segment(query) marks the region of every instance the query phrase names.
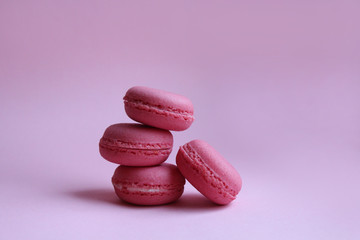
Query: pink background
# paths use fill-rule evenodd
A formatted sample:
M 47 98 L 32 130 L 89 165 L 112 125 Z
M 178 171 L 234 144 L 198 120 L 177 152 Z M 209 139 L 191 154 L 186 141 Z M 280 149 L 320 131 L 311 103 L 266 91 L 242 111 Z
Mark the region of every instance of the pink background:
M 0 239 L 296 239 L 359 239 L 360 205 L 360 43 L 360 1 L 335 0 L 295 1 L 40 1 L 3 1 L 0 6 Z M 102 159 L 98 152 L 98 142 L 107 125 L 119 122 L 131 122 L 124 113 L 122 99 L 128 87 L 143 85 L 183 94 L 194 102 L 196 120 L 188 131 L 174 133 L 175 143 L 174 150 L 168 161 L 173 163 L 179 145 L 196 138 L 207 140 L 238 169 L 244 180 L 244 186 L 236 201 L 225 207 L 214 206 L 187 184 L 183 197 L 175 204 L 156 207 L 136 207 L 119 202 L 113 192 L 110 179 L 116 166 Z

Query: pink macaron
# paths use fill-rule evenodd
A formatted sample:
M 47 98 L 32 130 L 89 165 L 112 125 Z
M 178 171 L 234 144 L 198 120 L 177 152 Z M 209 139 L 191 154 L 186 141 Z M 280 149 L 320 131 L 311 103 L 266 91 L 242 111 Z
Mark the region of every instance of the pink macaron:
M 129 203 L 140 205 L 158 205 L 170 203 L 175 201 L 182 195 L 184 188 L 185 180 L 175 165 L 165 163 L 157 166 L 147 167 L 134 167 L 120 166 L 116 169 L 112 178 L 112 182 L 116 193 L 119 198 Z
M 169 131 L 140 124 L 130 123 L 120 123 L 109 126 L 105 131 L 99 143 L 99 149 L 102 157 L 111 162 L 128 166 L 151 166 L 160 164 L 167 159 L 172 150 L 173 142 L 173 136 Z
M 192 102 L 187 98 L 183 96 L 161 90 L 139 86 L 129 88 L 124 98 L 125 111 L 130 118 L 138 122 L 151 126 L 167 130 L 182 131 L 190 127 L 190 126 L 194 120 L 194 111 Z
M 204 141 L 200 140 L 194 140 L 180 147 L 176 157 L 176 163 L 181 173 L 194 187 L 210 200 L 219 205 L 224 205 L 229 203 L 234 200 L 241 189 L 242 185 L 242 180 L 235 168 L 210 145 Z

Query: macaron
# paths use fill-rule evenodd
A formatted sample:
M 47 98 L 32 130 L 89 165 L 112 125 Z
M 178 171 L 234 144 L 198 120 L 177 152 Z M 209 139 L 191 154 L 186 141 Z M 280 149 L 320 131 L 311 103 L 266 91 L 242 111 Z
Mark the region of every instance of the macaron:
M 128 166 L 151 166 L 160 164 L 167 159 L 172 150 L 173 142 L 173 135 L 167 130 L 159 129 L 140 124 L 132 123 L 120 123 L 109 126 L 105 131 L 99 143 L 99 150 L 102 157 L 111 162 Z
M 165 91 L 141 86 L 136 86 L 129 89 L 126 93 L 124 100 L 125 110 L 128 116 L 135 121 L 151 126 L 167 130 L 182 131 L 190 127 L 190 126 L 194 120 L 194 111 L 192 102 L 187 98 L 183 96 Z
M 175 165 L 165 163 L 157 166 L 147 167 L 134 167 L 120 166 L 116 169 L 112 178 L 112 183 L 116 193 L 119 198 L 126 202 L 138 205 L 158 205 L 167 204 L 175 201 L 182 195 L 184 188 L 185 180 Z
M 242 185 L 242 180 L 239 174 L 233 166 L 218 152 L 210 145 L 206 142 L 202 140 L 193 140 L 180 147 L 176 157 L 176 163 L 181 173 L 197 190 L 210 200 L 219 205 L 225 205 L 234 200 L 241 189 Z

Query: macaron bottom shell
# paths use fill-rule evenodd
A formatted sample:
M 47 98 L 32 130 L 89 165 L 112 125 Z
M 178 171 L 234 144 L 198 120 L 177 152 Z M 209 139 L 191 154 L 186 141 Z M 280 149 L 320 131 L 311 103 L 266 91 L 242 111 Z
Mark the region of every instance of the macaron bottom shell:
M 150 106 L 142 105 L 136 105 L 131 102 L 125 102 L 125 110 L 128 116 L 133 120 L 144 124 L 162 129 L 177 131 L 183 131 L 189 128 L 194 120 L 192 116 L 190 116 L 174 112 L 166 111 L 161 111 L 158 109 Z
M 179 199 L 183 193 L 185 187 L 176 187 L 172 189 L 168 189 L 165 187 L 160 185 L 158 186 L 131 186 L 124 184 L 119 183 L 114 185 L 114 189 L 117 196 L 122 200 L 128 203 L 138 205 L 159 205 L 168 204 L 173 202 Z
M 121 148 L 119 147 L 115 148 L 107 146 L 100 141 L 99 147 L 100 155 L 105 159 L 113 163 L 120 164 L 128 166 L 151 166 L 160 164 L 164 162 L 168 157 L 172 150 L 172 147 L 165 149 L 137 149 Z

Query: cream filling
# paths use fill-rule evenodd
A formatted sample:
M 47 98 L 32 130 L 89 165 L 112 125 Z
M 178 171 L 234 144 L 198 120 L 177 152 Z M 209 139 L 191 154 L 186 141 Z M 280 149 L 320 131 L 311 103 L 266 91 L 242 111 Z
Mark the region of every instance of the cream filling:
M 132 187 L 126 187 L 126 190 L 130 192 L 136 192 L 153 193 L 159 193 L 166 192 L 170 191 L 168 189 L 152 188 L 148 188 Z M 114 185 L 117 189 L 121 191 L 123 189 L 123 185 L 121 184 L 114 184 Z

